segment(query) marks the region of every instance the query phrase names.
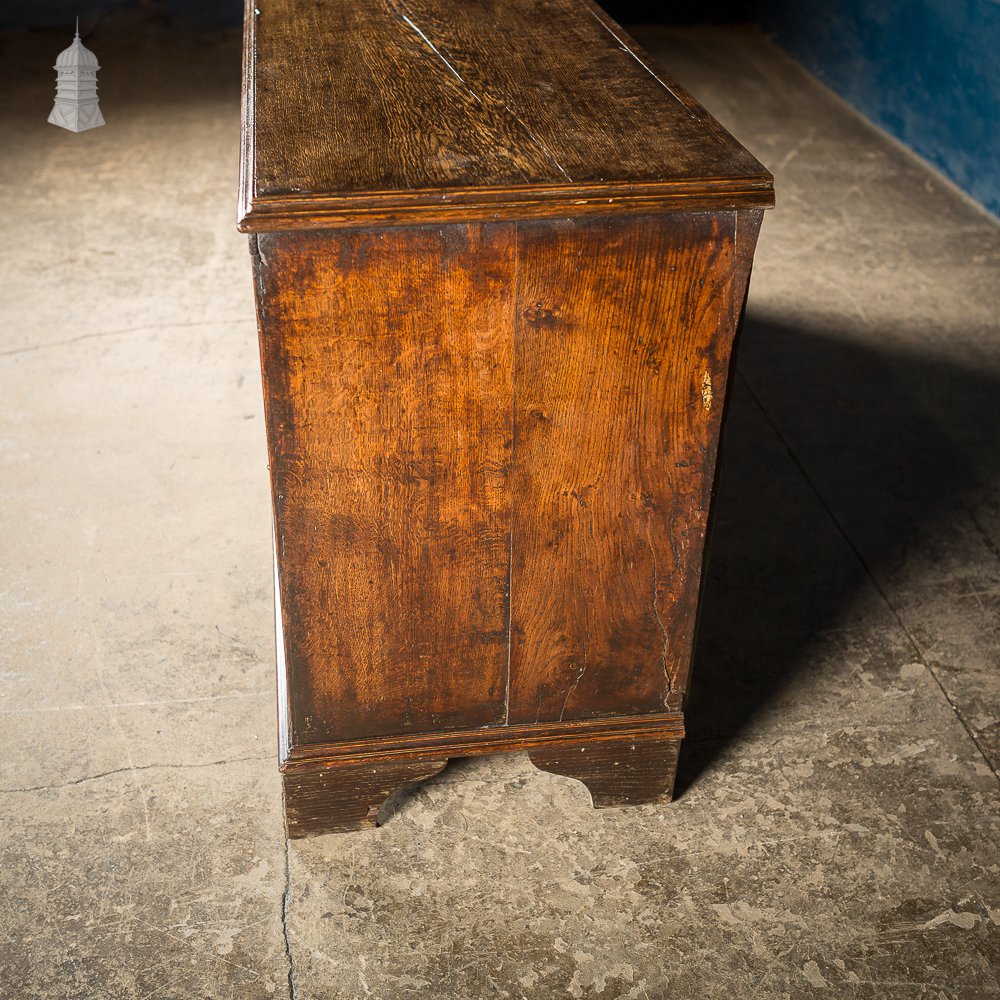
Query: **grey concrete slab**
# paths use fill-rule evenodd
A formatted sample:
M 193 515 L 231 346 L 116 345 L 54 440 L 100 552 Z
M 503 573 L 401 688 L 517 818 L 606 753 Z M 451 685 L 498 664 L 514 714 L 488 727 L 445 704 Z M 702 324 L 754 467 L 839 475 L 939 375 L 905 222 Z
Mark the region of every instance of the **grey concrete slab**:
M 0 995 L 13 998 L 91 998 L 148 997 L 265 998 L 287 995 L 287 968 L 281 919 L 285 876 L 279 814 L 280 786 L 273 769 L 255 761 L 199 767 L 152 767 L 32 792 L 0 792 L 0 855 L 4 888 L 0 913 Z
M 293 843 L 289 937 L 299 995 L 319 999 L 361 996 L 547 997 L 601 995 L 620 997 L 813 996 L 823 986 L 839 997 L 977 997 L 996 992 L 997 936 L 995 926 L 996 803 L 994 778 L 952 718 L 916 737 L 904 728 L 851 725 L 743 743 L 715 764 L 691 792 L 670 806 L 595 812 L 580 785 L 536 771 L 519 755 L 488 764 L 461 761 L 421 788 L 379 831 Z
M 274 705 L 269 523 L 260 399 L 252 317 L 223 322 L 209 330 L 175 325 L 166 315 L 159 328 L 22 350 L 0 359 L 0 437 L 4 441 L 0 498 L 4 508 L 6 576 L 0 586 L 0 628 L 15 641 L 0 679 L 0 734 L 27 752 L 0 758 L 0 783 L 12 788 L 48 783 L 52 769 L 64 781 L 133 764 L 187 763 L 243 757 L 272 750 Z

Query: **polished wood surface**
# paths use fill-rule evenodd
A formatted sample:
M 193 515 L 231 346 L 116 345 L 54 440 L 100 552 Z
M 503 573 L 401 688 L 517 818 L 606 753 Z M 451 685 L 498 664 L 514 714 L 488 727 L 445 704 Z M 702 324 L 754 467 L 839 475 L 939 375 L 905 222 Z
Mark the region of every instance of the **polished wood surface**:
M 281 753 L 287 828 L 295 836 L 367 825 L 394 788 L 437 772 L 450 757 L 522 749 L 541 768 L 585 782 L 597 806 L 666 801 L 673 786 L 694 637 L 717 451 L 737 333 L 761 217 L 772 198 L 770 176 L 685 93 L 661 76 L 598 9 L 581 0 L 391 0 L 362 4 L 259 0 L 247 28 L 242 224 L 251 236 L 274 510 Z
M 608 741 L 636 743 L 667 739 L 679 741 L 685 736 L 682 712 L 661 713 L 548 723 L 511 724 L 470 729 L 342 740 L 324 744 L 300 744 L 285 747 L 282 763 L 286 769 L 296 764 L 353 763 L 407 760 L 432 757 L 467 757 L 500 752 L 545 749 L 557 745 L 591 745 Z
M 539 769 L 579 780 L 588 788 L 595 808 L 668 802 L 672 797 L 681 740 L 662 739 L 648 742 L 620 742 L 610 741 L 574 746 L 565 745 L 529 751 L 529 758 Z
M 419 759 L 375 764 L 323 764 L 318 766 L 285 768 L 282 779 L 286 814 L 286 831 L 290 837 L 297 838 L 319 833 L 346 832 L 375 826 L 380 808 L 393 792 L 409 784 L 425 780 L 441 771 L 446 765 L 447 759 L 436 760 Z
M 286 767 L 323 769 L 322 788 L 358 754 L 377 762 L 383 783 L 400 761 L 524 748 L 558 773 L 559 748 L 612 741 L 624 721 L 651 718 L 635 741 L 675 744 L 682 733 L 680 714 L 692 649 L 715 457 L 731 356 L 761 212 L 646 217 L 259 234 L 254 253 L 275 518 L 285 698 L 282 705 Z M 630 779 L 628 801 L 640 801 L 637 782 L 649 778 L 648 801 L 658 801 L 672 780 L 647 754 Z M 608 724 L 590 731 L 559 728 L 586 719 Z M 597 789 L 600 754 L 583 779 Z
M 545 721 L 680 708 L 679 678 L 690 658 L 718 429 L 725 399 L 730 349 L 745 285 L 735 274 L 736 215 L 732 213 L 520 226 L 516 357 L 511 596 L 510 722 Z
M 292 698 L 290 729 L 293 743 L 503 723 L 506 711 L 510 491 L 508 486 L 512 422 L 513 226 L 498 225 L 259 236 L 257 273 L 286 661 Z
M 677 84 L 657 70 L 637 45 L 594 4 L 577 0 L 347 0 L 260 0 L 247 4 L 241 227 L 247 231 L 358 224 L 360 216 L 392 223 L 547 216 L 552 214 L 653 212 L 664 207 L 753 207 L 771 203 L 771 180 L 765 169 Z

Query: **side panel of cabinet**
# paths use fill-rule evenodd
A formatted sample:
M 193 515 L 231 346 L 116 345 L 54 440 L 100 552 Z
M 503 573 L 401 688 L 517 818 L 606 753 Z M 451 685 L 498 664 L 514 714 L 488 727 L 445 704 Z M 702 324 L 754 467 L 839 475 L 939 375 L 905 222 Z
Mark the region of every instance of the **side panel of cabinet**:
M 739 320 L 760 213 L 749 213 L 737 250 L 737 215 L 731 212 L 614 220 L 532 223 L 518 225 L 518 282 L 514 369 L 515 393 L 511 601 L 510 723 L 549 722 L 680 709 L 691 657 L 708 512 L 733 339 Z
M 504 723 L 506 707 L 510 501 L 509 475 L 512 423 L 514 225 L 478 224 L 373 231 L 347 230 L 258 236 L 254 262 L 271 467 L 290 742 L 296 745 Z

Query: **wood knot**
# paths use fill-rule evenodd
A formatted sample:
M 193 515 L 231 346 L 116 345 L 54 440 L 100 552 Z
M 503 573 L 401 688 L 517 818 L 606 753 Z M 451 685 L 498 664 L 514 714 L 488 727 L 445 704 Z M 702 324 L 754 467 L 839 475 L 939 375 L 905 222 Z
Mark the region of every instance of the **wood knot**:
M 544 308 L 542 303 L 538 302 L 534 306 L 527 309 L 524 314 L 525 318 L 529 324 L 540 326 L 551 326 L 556 324 L 557 318 L 555 310 Z

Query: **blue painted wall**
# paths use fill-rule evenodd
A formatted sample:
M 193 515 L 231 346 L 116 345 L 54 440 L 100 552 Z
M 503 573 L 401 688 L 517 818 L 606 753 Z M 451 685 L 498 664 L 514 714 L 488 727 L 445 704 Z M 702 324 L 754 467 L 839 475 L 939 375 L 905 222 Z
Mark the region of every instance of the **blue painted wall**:
M 619 21 L 673 23 L 735 21 L 756 22 L 775 37 L 779 44 L 860 112 L 928 160 L 993 213 L 1000 215 L 1000 0 L 700 0 L 695 4 L 678 0 L 599 0 Z
M 931 162 L 991 212 L 1000 215 L 1000 2 L 996 0 L 759 0 L 753 5 L 757 21 L 775 34 L 778 43 L 854 107 Z

